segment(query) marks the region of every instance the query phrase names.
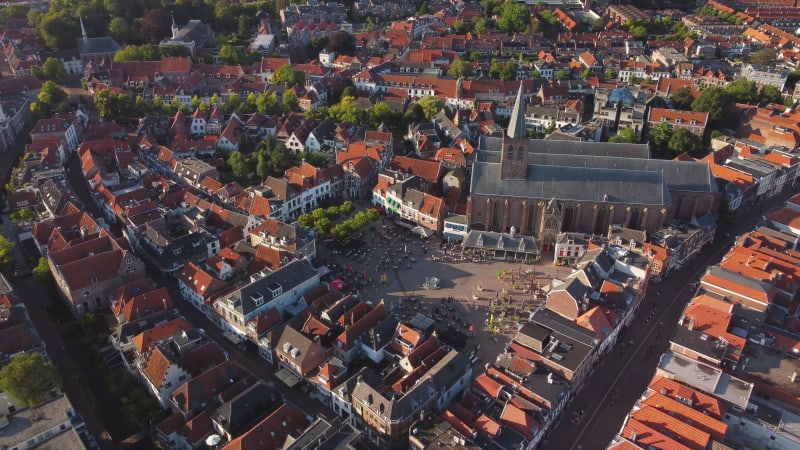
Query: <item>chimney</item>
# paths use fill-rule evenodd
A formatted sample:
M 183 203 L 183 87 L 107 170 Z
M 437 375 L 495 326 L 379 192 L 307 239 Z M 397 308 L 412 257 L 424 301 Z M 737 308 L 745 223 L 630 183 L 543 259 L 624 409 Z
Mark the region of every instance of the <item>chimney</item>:
M 694 319 L 690 317 L 688 320 L 687 327 L 688 330 L 691 331 L 694 329 L 695 324 Z
M 631 439 L 630 437 L 631 442 L 635 443 L 636 442 L 637 434 L 636 430 L 632 430 L 631 433 Z

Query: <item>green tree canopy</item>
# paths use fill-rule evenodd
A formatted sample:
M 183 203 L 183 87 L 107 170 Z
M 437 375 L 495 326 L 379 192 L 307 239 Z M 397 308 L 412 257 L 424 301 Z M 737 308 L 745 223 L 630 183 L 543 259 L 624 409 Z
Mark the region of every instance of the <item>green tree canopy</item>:
M 771 85 L 764 85 L 760 90 L 759 94 L 759 98 L 761 102 L 766 103 L 783 103 L 783 97 L 780 90 L 776 87 Z
M 259 113 L 264 114 L 274 114 L 278 112 L 278 100 L 277 95 L 273 92 L 266 92 L 259 94 L 256 100 L 256 106 Z
M 14 243 L 10 241 L 6 236 L 0 235 L 0 268 L 6 268 L 11 267 L 11 265 L 14 261 Z
M 42 65 L 41 67 L 33 67 L 32 74 L 36 77 L 43 80 L 49 80 L 57 82 L 61 81 L 66 74 L 62 61 L 56 58 L 48 57 Z
M 457 59 L 452 62 L 448 71 L 448 75 L 453 78 L 457 79 L 462 78 L 470 78 L 472 75 L 472 65 L 465 60 Z
M 37 97 L 39 102 L 43 107 L 48 108 L 52 107 L 63 100 L 66 99 L 67 95 L 57 84 L 52 81 L 45 81 L 43 84 Z
M 749 55 L 749 59 L 751 63 L 763 66 L 772 67 L 777 63 L 777 51 L 773 48 L 769 47 L 765 47 Z
M 694 101 L 694 97 L 692 94 L 690 89 L 686 87 L 682 87 L 675 90 L 670 97 L 670 99 L 673 103 L 674 107 L 681 110 L 687 110 L 691 109 L 692 102 Z
M 719 121 L 725 118 L 729 113 L 731 105 L 731 99 L 727 92 L 722 87 L 710 87 L 701 91 L 697 98 L 693 101 L 691 106 L 693 111 L 705 112 L 709 112 L 709 118 L 714 121 Z
M 429 120 L 443 108 L 443 102 L 439 98 L 434 96 L 429 95 L 421 98 L 417 103 L 422 109 L 422 111 L 426 120 Z
M 508 33 L 519 33 L 525 31 L 531 22 L 530 11 L 527 5 L 523 3 L 513 2 L 505 2 L 500 7 L 500 14 L 497 20 L 498 28 L 502 31 Z
M 668 145 L 672 135 L 672 128 L 668 122 L 661 122 L 658 126 L 651 129 L 649 133 L 650 141 L 655 151 L 663 155 L 668 149 Z
M 7 392 L 16 400 L 26 405 L 31 406 L 41 403 L 49 397 L 49 392 L 61 386 L 58 373 L 54 365 L 46 360 L 41 353 L 19 353 L 0 371 L 0 389 Z
M 227 160 L 227 164 L 230 168 L 232 174 L 235 179 L 239 182 L 243 184 L 247 181 L 248 175 L 248 167 L 246 162 L 242 154 L 238 151 L 233 151 L 229 156 Z
M 32 274 L 41 285 L 47 285 L 52 282 L 52 276 L 48 262 L 47 257 L 40 257 L 36 266 L 32 270 Z
M 220 47 L 218 55 L 221 61 L 225 64 L 234 65 L 242 63 L 243 58 L 238 49 L 233 46 L 229 44 L 225 44 Z
M 283 111 L 288 113 L 289 112 L 294 111 L 298 108 L 299 102 L 297 96 L 293 90 L 288 90 L 283 93 L 282 98 Z
M 700 156 L 703 149 L 702 142 L 700 138 L 684 128 L 679 128 L 673 132 L 668 144 L 668 148 L 673 155 L 677 155 L 683 152 L 686 152 L 693 156 Z
M 618 131 L 618 135 L 612 136 L 609 140 L 609 142 L 622 143 L 635 143 L 639 142 L 636 132 L 632 127 L 625 127 Z
M 275 71 L 270 79 L 271 84 L 282 84 L 290 86 L 303 83 L 305 79 L 304 74 L 300 71 L 292 68 L 290 64 L 285 64 Z

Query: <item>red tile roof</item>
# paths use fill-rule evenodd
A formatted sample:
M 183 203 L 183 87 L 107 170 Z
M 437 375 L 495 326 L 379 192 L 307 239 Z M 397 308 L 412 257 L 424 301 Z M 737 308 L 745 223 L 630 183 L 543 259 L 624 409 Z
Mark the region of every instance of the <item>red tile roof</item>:
M 703 431 L 671 415 L 667 412 L 662 411 L 651 406 L 645 406 L 632 413 L 631 418 L 643 424 L 664 434 L 671 436 L 676 440 L 690 449 L 695 450 L 704 450 L 709 446 L 711 437 L 709 433 Z
M 154 386 L 160 390 L 166 378 L 168 372 L 173 363 L 163 352 L 157 345 L 150 355 L 143 370 L 143 374 L 150 382 Z
M 132 341 L 138 353 L 142 354 L 147 352 L 159 342 L 181 331 L 189 330 L 194 328 L 187 321 L 182 318 L 177 318 L 144 331 L 134 336 Z
M 500 423 L 509 426 L 527 438 L 529 442 L 533 440 L 534 436 L 541 430 L 541 424 L 536 421 L 530 414 L 508 402 L 507 402 L 500 416 Z
M 224 446 L 221 450 L 248 450 L 252 449 L 267 450 L 276 450 L 284 446 L 286 438 L 289 434 L 295 434 L 309 425 L 309 421 L 301 411 L 287 404 L 282 404 L 279 408 L 240 436 L 234 439 Z
M 668 414 L 679 420 L 684 422 L 699 430 L 708 433 L 714 441 L 723 442 L 728 427 L 726 423 L 720 420 L 707 415 L 667 396 L 656 392 L 651 392 L 641 403 L 646 406 L 650 406 Z
M 401 156 L 393 156 L 390 164 L 390 168 L 419 176 L 419 177 L 434 183 L 437 182 L 441 173 L 441 164 L 438 162 Z
M 696 409 L 713 418 L 720 419 L 726 413 L 722 402 L 717 398 L 694 389 L 670 379 L 655 375 L 650 382 L 648 389 L 678 400 L 689 402 L 692 408 Z

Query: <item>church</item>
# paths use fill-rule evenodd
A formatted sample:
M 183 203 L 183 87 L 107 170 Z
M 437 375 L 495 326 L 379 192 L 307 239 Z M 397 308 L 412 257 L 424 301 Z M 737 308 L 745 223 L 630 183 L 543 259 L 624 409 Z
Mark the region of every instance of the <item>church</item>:
M 709 166 L 704 162 L 651 159 L 648 144 L 636 144 L 527 139 L 525 120 L 525 104 L 520 86 L 506 135 L 502 137 L 481 136 L 477 156 L 472 168 L 467 218 L 470 229 L 501 232 L 509 232 L 513 226 L 520 233 L 534 236 L 543 248 L 552 247 L 559 232 L 577 232 L 606 234 L 610 225 L 615 224 L 652 233 L 671 220 L 678 219 L 689 221 L 704 214 L 716 212 L 720 196 Z

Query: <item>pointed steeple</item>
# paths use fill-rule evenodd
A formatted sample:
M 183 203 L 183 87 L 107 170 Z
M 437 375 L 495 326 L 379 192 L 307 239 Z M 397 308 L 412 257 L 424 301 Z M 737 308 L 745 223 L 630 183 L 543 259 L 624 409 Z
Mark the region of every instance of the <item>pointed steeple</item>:
M 81 16 L 79 16 L 80 26 L 83 40 L 88 40 L 88 38 L 86 30 Z
M 171 13 L 172 25 L 171 23 L 172 40 L 177 39 L 179 29 L 175 21 L 174 15 L 175 14 Z
M 519 90 L 515 102 L 507 131 L 507 136 L 510 138 L 527 138 L 527 132 L 525 124 L 525 106 L 523 96 L 523 84 L 521 80 L 520 83 Z

